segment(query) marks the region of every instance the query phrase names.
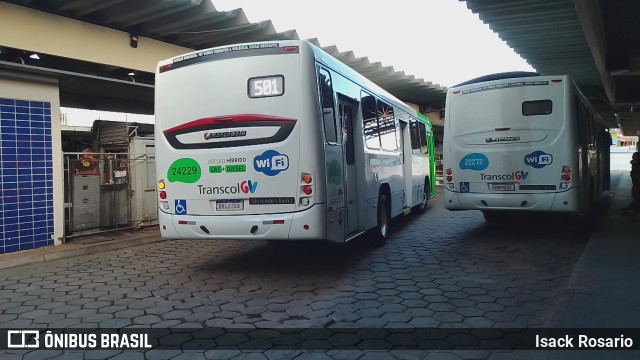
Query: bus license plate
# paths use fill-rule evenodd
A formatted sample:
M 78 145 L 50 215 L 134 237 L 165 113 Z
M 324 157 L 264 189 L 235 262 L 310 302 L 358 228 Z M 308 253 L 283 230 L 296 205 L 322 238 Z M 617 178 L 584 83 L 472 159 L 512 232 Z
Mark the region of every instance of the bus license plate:
M 515 184 L 513 183 L 502 183 L 500 184 L 489 184 L 491 190 L 494 191 L 515 191 Z
M 219 211 L 226 211 L 243 210 L 243 204 L 244 204 L 243 200 L 219 200 L 217 201 L 216 202 L 216 210 Z

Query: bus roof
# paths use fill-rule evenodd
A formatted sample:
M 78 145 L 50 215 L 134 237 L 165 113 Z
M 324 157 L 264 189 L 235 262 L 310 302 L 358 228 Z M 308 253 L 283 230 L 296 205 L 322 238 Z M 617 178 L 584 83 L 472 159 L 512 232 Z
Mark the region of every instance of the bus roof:
M 485 75 L 480 77 L 469 80 L 453 86 L 456 87 L 471 84 L 504 79 L 514 78 L 531 77 L 540 76 L 540 74 L 536 72 L 516 71 L 512 72 L 505 72 Z

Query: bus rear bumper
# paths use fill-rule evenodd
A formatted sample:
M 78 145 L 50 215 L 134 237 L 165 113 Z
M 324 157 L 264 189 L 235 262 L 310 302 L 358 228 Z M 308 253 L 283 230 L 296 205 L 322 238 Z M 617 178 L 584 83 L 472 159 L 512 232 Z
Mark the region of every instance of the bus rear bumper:
M 205 216 L 185 215 L 178 215 L 168 214 L 159 210 L 158 214 L 161 236 L 166 239 L 239 240 L 315 240 L 324 238 L 326 209 L 325 204 L 317 204 L 306 210 L 293 213 L 254 215 Z M 308 225 L 308 230 L 304 228 Z
M 578 206 L 576 192 L 571 190 L 555 193 L 542 193 L 536 194 L 530 193 L 508 194 L 502 193 L 498 194 L 492 193 L 461 193 L 444 189 L 444 198 L 445 208 L 451 210 L 472 210 L 495 211 L 516 211 L 567 212 L 569 213 L 578 211 Z

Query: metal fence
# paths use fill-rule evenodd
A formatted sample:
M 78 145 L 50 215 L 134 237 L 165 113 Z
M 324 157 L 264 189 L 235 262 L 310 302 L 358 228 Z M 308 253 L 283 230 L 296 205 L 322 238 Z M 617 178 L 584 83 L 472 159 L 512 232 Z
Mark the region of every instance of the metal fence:
M 155 158 L 153 154 L 105 153 L 64 153 L 65 163 L 65 219 L 66 223 L 65 238 L 131 227 L 138 227 L 157 223 L 157 200 L 155 174 Z

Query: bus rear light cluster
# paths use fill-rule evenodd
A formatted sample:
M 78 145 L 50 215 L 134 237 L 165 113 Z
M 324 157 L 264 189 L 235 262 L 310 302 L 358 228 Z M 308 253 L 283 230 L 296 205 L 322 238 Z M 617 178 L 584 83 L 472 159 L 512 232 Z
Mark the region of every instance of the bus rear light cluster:
M 311 196 L 313 193 L 313 188 L 314 184 L 313 181 L 313 177 L 311 174 L 302 172 L 300 178 L 301 184 L 301 188 L 300 188 L 302 195 L 299 199 L 299 204 L 302 206 L 308 206 L 311 202 Z
M 163 179 L 161 180 L 159 180 L 157 186 L 160 191 L 158 193 L 159 197 L 164 200 L 165 199 L 167 198 L 167 194 L 164 190 L 166 186 L 166 185 Z
M 560 189 L 568 189 L 570 185 L 572 171 L 570 166 L 563 166 L 562 168 L 562 172 L 561 176 Z
M 157 186 L 160 191 L 158 191 L 158 195 L 161 200 L 165 200 L 167 197 L 167 193 L 165 190 L 166 186 L 165 181 L 162 179 L 158 181 Z M 169 203 L 166 201 L 159 201 L 160 206 L 166 211 L 169 211 L 170 207 Z
M 453 173 L 451 168 L 447 168 L 446 171 L 446 182 L 448 183 L 452 183 L 453 181 Z

